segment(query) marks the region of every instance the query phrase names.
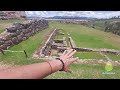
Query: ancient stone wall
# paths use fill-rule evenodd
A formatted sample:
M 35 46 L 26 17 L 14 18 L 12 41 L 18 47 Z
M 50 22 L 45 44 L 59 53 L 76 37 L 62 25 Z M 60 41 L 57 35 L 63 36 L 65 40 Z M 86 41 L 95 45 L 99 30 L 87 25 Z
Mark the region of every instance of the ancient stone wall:
M 72 38 L 73 37 L 69 37 L 69 40 L 71 48 L 75 49 L 76 47 L 76 46 Z
M 51 48 L 52 45 L 55 37 L 59 29 L 55 29 L 50 35 L 49 37 L 42 48 L 41 47 L 40 54 L 41 57 L 48 56 L 49 56 L 49 55 Z
M 33 20 L 35 21 L 31 21 L 29 22 L 24 24 L 22 23 L 14 23 L 12 27 L 6 28 L 6 34 L 1 36 L 0 37 L 0 50 L 5 50 L 12 46 L 13 46 L 20 43 L 21 42 L 27 39 L 31 36 L 32 36 L 38 32 L 45 29 L 46 28 L 48 28 L 48 21 L 44 20 Z
M 119 50 L 109 49 L 97 49 L 87 48 L 83 48 L 77 47 L 73 49 L 77 50 L 79 53 L 79 51 L 82 52 L 80 51 L 85 52 L 102 52 L 109 53 L 117 55 L 120 55 L 120 51 Z

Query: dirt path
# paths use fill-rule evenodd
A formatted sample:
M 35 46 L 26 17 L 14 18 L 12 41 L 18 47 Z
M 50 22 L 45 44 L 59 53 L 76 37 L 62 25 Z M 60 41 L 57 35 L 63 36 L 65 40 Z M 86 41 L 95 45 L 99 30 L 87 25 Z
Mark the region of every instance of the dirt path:
M 5 64 L 4 62 L 0 62 L 0 70 L 8 69 L 9 68 L 16 67 L 16 65 L 12 64 Z

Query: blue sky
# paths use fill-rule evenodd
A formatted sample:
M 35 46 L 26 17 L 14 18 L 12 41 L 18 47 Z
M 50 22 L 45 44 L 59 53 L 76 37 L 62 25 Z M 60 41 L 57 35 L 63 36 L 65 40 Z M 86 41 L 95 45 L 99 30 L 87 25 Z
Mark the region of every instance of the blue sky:
M 88 17 L 103 18 L 110 18 L 111 17 L 120 15 L 120 11 L 26 11 L 27 16 L 34 16 L 45 17 L 60 16 L 83 16 Z

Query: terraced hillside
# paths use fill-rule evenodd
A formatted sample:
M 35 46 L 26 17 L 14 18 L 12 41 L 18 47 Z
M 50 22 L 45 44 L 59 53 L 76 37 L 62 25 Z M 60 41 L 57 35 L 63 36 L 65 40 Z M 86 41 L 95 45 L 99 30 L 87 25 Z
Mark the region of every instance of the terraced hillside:
M 110 33 L 105 32 L 91 28 L 82 26 L 83 25 L 66 24 L 60 24 L 56 22 L 57 23 L 51 23 L 50 25 L 55 27 L 62 28 L 63 28 L 63 32 L 66 34 L 63 36 L 58 36 L 55 38 L 61 38 L 66 36 L 67 38 L 67 32 L 72 37 L 76 45 L 76 46 L 86 48 L 94 48 L 98 49 L 102 48 L 113 49 L 120 50 L 119 43 L 120 45 L 120 36 L 115 35 Z M 72 74 L 68 73 L 58 72 L 51 75 L 46 78 L 60 78 L 64 79 L 69 78 L 73 79 L 86 78 L 116 78 L 120 78 L 120 66 L 114 66 L 112 71 L 116 73 L 113 75 L 104 75 L 101 73 L 105 71 L 105 65 L 100 65 L 82 64 L 78 64 L 74 63 L 76 64 L 71 65 L 71 67 L 70 67 L 73 72 Z M 78 52 L 73 56 L 75 57 L 79 57 L 79 59 L 90 59 L 105 60 L 107 59 L 103 56 L 101 56 L 99 52 Z M 106 55 L 111 59 L 114 61 L 119 61 L 120 59 L 120 55 L 116 55 L 105 53 L 104 54 Z
M 28 54 L 28 58 L 25 57 L 24 53 L 16 52 L 18 53 L 10 52 L 5 52 L 5 55 L 0 54 L 0 61 L 4 62 L 5 63 L 9 63 L 17 65 L 22 65 L 34 63 L 41 62 L 45 61 L 40 59 L 36 60 L 32 59 L 32 56 L 35 51 L 46 39 L 50 33 L 53 29 L 52 28 L 58 27 L 56 28 L 61 28 L 64 30 L 60 30 L 66 34 L 64 35 L 60 35 L 55 38 L 57 38 L 68 37 L 67 33 L 68 34 L 72 37 L 77 47 L 90 48 L 97 48 L 95 49 L 104 48 L 120 50 L 120 36 L 115 35 L 110 33 L 105 32 L 91 28 L 80 25 L 70 24 L 65 24 L 54 22 L 50 22 L 49 24 L 49 28 L 46 29 L 42 31 L 31 37 L 25 41 L 21 42 L 21 43 L 10 48 L 9 50 L 16 51 L 26 50 L 27 54 Z M 105 67 L 104 65 L 100 65 L 84 64 L 75 63 L 70 66 L 70 67 L 73 72 L 74 73 L 57 72 L 45 78 L 48 79 L 79 79 L 83 78 L 84 79 L 97 78 L 101 79 L 102 78 L 120 78 L 120 66 L 114 66 L 112 72 L 116 73 L 113 75 L 110 74 L 106 75 L 102 74 L 102 72 L 105 72 Z M 79 57 L 79 59 L 101 59 L 105 60 L 107 59 L 99 54 L 100 53 L 94 52 L 79 52 L 75 54 L 74 57 Z M 120 55 L 117 56 L 112 54 L 107 54 L 106 52 L 106 55 L 110 58 L 115 61 L 119 61 L 120 59 Z M 67 42 L 68 44 L 68 40 L 67 38 Z

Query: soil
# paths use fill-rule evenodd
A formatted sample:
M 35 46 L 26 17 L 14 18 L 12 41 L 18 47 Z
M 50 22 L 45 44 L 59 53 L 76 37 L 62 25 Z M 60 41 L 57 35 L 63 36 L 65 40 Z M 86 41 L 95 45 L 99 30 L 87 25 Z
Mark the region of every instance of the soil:
M 15 67 L 17 66 L 13 64 L 5 64 L 4 62 L 0 62 L 0 70 L 2 70 Z

